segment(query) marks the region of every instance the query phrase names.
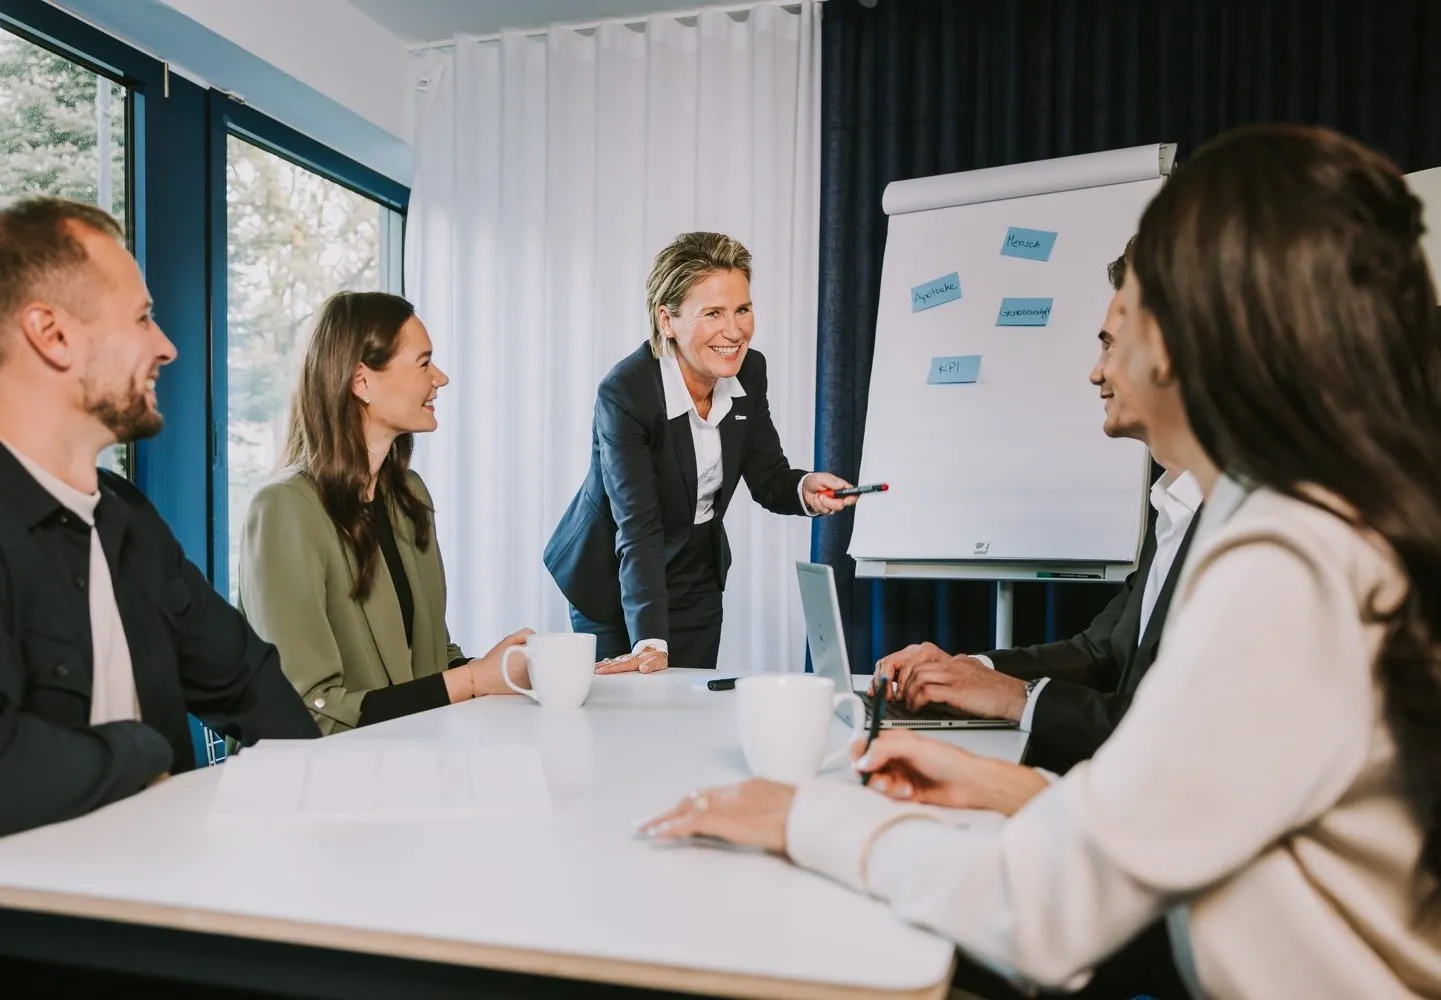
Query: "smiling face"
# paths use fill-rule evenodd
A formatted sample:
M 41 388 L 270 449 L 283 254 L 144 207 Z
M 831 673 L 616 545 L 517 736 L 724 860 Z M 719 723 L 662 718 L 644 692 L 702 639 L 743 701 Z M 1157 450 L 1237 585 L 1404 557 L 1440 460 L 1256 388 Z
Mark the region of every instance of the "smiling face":
M 715 271 L 693 285 L 675 313 L 663 305 L 657 307 L 657 318 L 662 334 L 670 340 L 688 383 L 713 384 L 717 378 L 737 376 L 754 332 L 754 316 L 748 279 L 741 270 L 727 269 Z
M 448 376 L 432 361 L 432 343 L 424 324 L 412 315 L 401 327 L 393 357 L 383 368 L 374 369 L 362 363 L 356 371 L 353 388 L 356 396 L 367 403 L 363 410 L 368 427 L 393 435 L 427 432 L 436 430 L 435 400 L 438 390 L 449 382 Z
M 154 435 L 163 427 L 163 418 L 158 408 L 156 385 L 161 367 L 176 359 L 176 349 L 153 319 L 149 294 L 137 264 L 127 250 L 110 235 L 79 228 L 76 233 L 88 254 L 91 286 L 86 303 L 76 314 L 57 306 L 57 319 L 64 323 L 79 376 L 80 406 L 122 444 Z
M 1117 358 L 1125 350 L 1128 336 L 1124 321 L 1127 314 L 1123 290 L 1117 290 L 1112 297 L 1099 335 L 1100 355 L 1089 376 L 1089 381 L 1099 389 L 1105 412 L 1103 431 L 1110 437 L 1147 441 L 1147 427 L 1136 409 L 1133 388 L 1126 372 L 1120 368 Z
M 1141 431 L 1136 435 L 1148 444 L 1155 459 L 1167 469 L 1188 468 L 1199 475 L 1198 445 L 1191 429 L 1169 351 L 1155 315 L 1145 308 L 1139 283 L 1132 269 L 1127 275 L 1120 293 L 1121 303 L 1118 328 L 1106 367 L 1106 384 L 1113 386 L 1117 400 L 1122 400 L 1127 419 Z

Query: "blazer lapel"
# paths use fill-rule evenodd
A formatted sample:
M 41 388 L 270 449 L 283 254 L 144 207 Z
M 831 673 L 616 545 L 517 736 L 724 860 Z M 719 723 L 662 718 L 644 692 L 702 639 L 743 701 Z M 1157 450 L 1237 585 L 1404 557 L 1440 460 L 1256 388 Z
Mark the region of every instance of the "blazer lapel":
M 436 626 L 432 616 L 435 610 L 444 608 L 444 595 L 440 593 L 438 575 L 431 572 L 428 559 L 433 560 L 437 542 L 432 541 L 430 550 L 422 554 L 415 541 L 414 528 L 408 517 L 393 514 L 392 519 L 400 558 L 413 592 L 414 616 L 412 634 L 412 646 L 409 656 L 412 676 L 423 676 L 416 668 L 438 663 L 443 670 L 445 655 L 443 633 L 438 641 L 435 636 Z
M 747 396 L 736 396 L 731 398 L 731 410 L 721 422 L 719 428 L 721 438 L 723 478 L 716 506 L 717 516 L 723 515 L 736 488 L 739 478 L 744 447 L 749 405 Z
M 383 553 L 377 552 L 373 581 L 370 593 L 360 605 L 387 675 L 393 684 L 400 684 L 413 679 L 410 650 L 406 646 L 404 625 L 397 596 Z M 395 524 L 397 518 L 392 516 L 391 521 L 396 530 L 401 530 Z M 402 544 L 402 561 L 405 548 Z
M 1202 510 L 1198 508 L 1192 518 L 1158 594 L 1144 634 L 1141 639 L 1137 657 L 1137 661 L 1148 666 L 1155 658 L 1174 591 L 1182 573 L 1189 549 L 1201 520 Z
M 675 456 L 679 464 L 687 489 L 688 505 L 686 509 L 693 513 L 697 505 L 698 491 L 698 473 L 694 442 L 689 424 L 690 416 L 689 412 L 670 420 L 669 424 Z
M 1124 687 L 1126 676 L 1135 660 L 1139 642 L 1140 618 L 1146 579 L 1154 560 L 1156 544 L 1154 530 L 1148 529 L 1142 552 L 1135 571 L 1135 582 L 1123 613 L 1117 624 L 1113 639 L 1113 646 L 1123 657 L 1124 666 L 1121 673 L 1121 686 Z

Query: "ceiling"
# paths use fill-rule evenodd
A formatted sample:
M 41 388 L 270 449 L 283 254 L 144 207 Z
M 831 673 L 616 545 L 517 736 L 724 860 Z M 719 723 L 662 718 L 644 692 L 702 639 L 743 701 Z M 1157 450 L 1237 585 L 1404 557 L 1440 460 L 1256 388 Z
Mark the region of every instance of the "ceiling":
M 554 24 L 578 23 L 624 16 L 642 16 L 664 10 L 693 10 L 709 6 L 737 6 L 737 0 L 348 0 L 351 4 L 390 32 L 411 43 L 444 40 L 457 34 L 488 35 L 509 28 L 532 29 Z

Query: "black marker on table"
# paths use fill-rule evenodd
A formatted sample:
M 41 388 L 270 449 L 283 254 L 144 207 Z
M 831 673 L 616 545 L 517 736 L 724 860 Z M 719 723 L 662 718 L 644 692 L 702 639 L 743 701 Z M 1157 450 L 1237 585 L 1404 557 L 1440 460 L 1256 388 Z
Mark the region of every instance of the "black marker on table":
M 843 498 L 871 493 L 888 491 L 890 485 L 883 483 L 864 485 L 838 489 L 827 488 L 818 491 L 818 495 L 834 498 Z
M 736 683 L 737 678 L 721 678 L 708 681 L 707 686 L 708 690 L 717 691 L 730 690 L 734 688 Z
M 883 682 L 880 686 L 877 697 L 873 700 L 871 717 L 865 749 L 867 754 L 878 734 L 884 717 L 889 683 Z M 864 772 L 861 777 L 861 785 L 867 785 L 872 776 L 872 772 Z

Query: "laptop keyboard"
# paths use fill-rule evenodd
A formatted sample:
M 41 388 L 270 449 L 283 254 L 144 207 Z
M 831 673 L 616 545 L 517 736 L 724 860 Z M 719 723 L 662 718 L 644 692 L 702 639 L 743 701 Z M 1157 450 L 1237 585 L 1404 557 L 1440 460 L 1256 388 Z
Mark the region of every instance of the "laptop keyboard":
M 939 703 L 934 703 L 924 706 L 918 710 L 912 710 L 899 701 L 887 701 L 885 709 L 887 719 L 924 721 L 929 720 L 974 719 L 982 717 Z M 866 706 L 869 715 L 874 714 L 876 699 L 864 692 L 857 692 Z

